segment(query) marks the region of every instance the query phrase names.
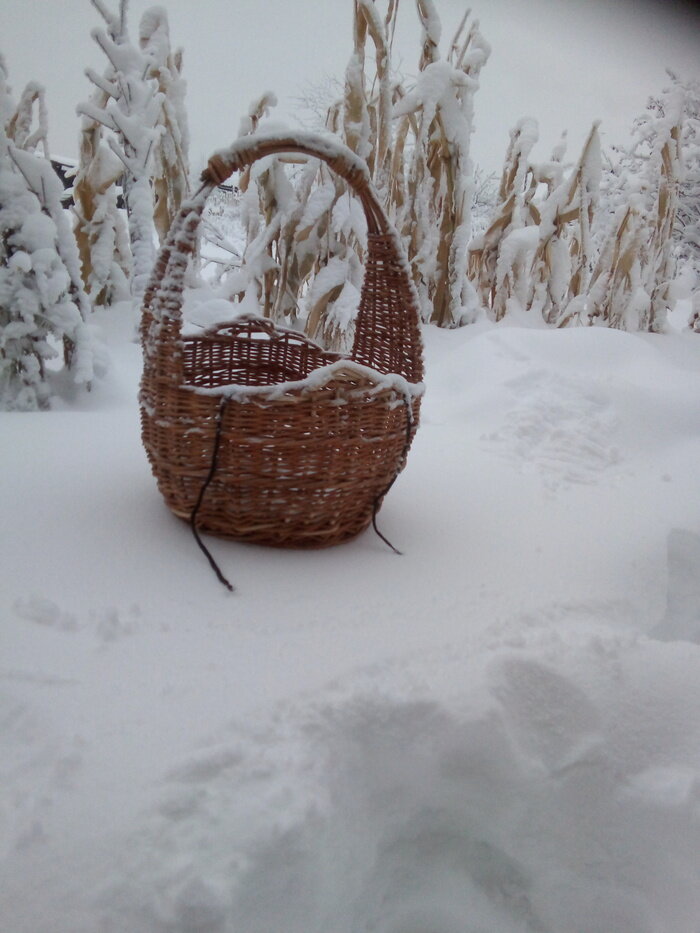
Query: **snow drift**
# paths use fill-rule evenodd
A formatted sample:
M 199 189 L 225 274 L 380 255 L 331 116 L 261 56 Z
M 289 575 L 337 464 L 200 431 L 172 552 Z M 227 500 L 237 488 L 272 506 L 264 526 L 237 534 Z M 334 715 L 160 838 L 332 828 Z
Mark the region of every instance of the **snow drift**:
M 141 450 L 135 396 L 140 361 L 129 321 L 103 314 L 114 359 L 111 377 L 88 396 L 45 413 L 1 415 L 4 434 L 2 642 L 0 647 L 1 929 L 10 933 L 270 933 L 522 933 L 696 933 L 700 906 L 700 686 L 699 584 L 700 349 L 694 334 L 634 335 L 594 328 L 551 331 L 521 323 L 425 333 L 429 368 L 423 420 L 410 463 L 381 510 L 382 528 L 406 554 L 396 558 L 371 532 L 342 547 L 310 554 L 210 542 L 240 594 L 225 595 L 181 524 L 163 506 Z

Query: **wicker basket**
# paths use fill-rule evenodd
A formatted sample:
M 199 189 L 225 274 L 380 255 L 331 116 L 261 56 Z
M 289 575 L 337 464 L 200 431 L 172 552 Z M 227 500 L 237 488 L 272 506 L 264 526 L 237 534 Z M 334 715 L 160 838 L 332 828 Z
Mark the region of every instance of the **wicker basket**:
M 143 442 L 161 493 L 172 511 L 199 529 L 220 536 L 282 547 L 323 547 L 354 537 L 370 524 L 383 498 L 403 466 L 418 423 L 423 370 L 417 301 L 401 246 L 380 205 L 363 162 L 342 145 L 311 134 L 245 137 L 210 160 L 200 191 L 181 210 L 161 251 L 145 298 L 142 325 L 144 368 L 140 396 Z M 298 332 L 274 326 L 269 320 L 247 315 L 192 336 L 181 335 L 184 274 L 194 249 L 205 200 L 215 186 L 258 159 L 276 153 L 299 153 L 322 159 L 351 186 L 362 205 L 368 222 L 367 263 L 351 356 L 328 352 Z

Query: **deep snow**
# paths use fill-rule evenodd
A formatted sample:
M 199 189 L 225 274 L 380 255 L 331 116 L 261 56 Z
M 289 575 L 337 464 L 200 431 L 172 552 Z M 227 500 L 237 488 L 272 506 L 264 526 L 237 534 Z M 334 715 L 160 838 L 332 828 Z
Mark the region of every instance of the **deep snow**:
M 98 318 L 112 353 L 112 373 L 92 392 L 43 413 L 1 415 L 3 441 L 0 668 L 0 880 L 2 933 L 547 933 L 699 933 L 700 910 L 700 339 L 688 333 L 634 335 L 595 328 L 550 331 L 524 321 L 446 331 L 426 328 L 427 391 L 422 422 L 407 467 L 381 509 L 380 527 L 405 555 L 396 557 L 370 531 L 350 544 L 319 552 L 278 551 L 211 540 L 211 548 L 239 592 L 228 595 L 211 573 L 188 531 L 162 504 L 140 445 L 136 391 L 140 361 L 129 314 L 114 309 Z

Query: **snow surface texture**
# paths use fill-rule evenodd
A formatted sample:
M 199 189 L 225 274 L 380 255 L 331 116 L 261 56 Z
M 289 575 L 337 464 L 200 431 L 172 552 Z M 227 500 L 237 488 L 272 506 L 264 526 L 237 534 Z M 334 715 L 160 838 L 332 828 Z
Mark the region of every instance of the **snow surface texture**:
M 131 340 L 133 323 L 115 311 L 103 316 L 113 354 L 112 376 L 70 410 L 3 416 L 4 455 L 0 677 L 0 930 L 8 933 L 699 933 L 700 889 L 700 341 L 690 334 L 635 335 L 599 329 L 548 330 L 511 325 L 478 325 L 458 331 L 426 330 L 427 371 L 423 421 L 406 468 L 381 510 L 381 528 L 406 554 L 396 558 L 370 531 L 348 545 L 314 553 L 270 550 L 213 540 L 211 546 L 239 593 L 226 595 L 194 545 L 189 530 L 163 507 L 140 446 L 136 394 L 140 352 Z

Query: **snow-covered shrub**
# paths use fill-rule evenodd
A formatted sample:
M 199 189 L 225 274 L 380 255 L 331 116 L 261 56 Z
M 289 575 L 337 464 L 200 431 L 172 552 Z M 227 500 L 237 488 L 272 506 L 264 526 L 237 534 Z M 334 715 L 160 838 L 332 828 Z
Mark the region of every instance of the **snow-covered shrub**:
M 33 410 L 47 407 L 52 393 L 51 374 L 59 370 L 61 357 L 72 382 L 81 385 L 89 384 L 95 372 L 95 347 L 85 321 L 89 306 L 80 282 L 77 251 L 70 224 L 61 204 L 62 187 L 47 158 L 30 150 L 41 141 L 46 152 L 46 123 L 42 104 L 38 129 L 33 130 L 25 106 L 28 99 L 43 100 L 42 90 L 35 86 L 21 98 L 19 108 L 14 108 L 7 85 L 5 63 L 0 59 L 0 264 L 0 405 L 5 409 Z M 27 148 L 20 148 L 17 139 Z
M 163 7 L 153 7 L 145 12 L 141 23 L 138 46 L 131 41 L 127 24 L 127 0 L 120 0 L 118 14 L 111 13 L 101 0 L 91 0 L 107 26 L 93 31 L 93 37 L 110 62 L 102 76 L 89 69 L 86 73 L 96 89 L 91 99 L 79 105 L 85 132 L 97 137 L 81 147 L 81 165 L 78 181 L 85 186 L 81 222 L 85 228 L 83 266 L 86 283 L 105 287 L 119 281 L 118 269 L 125 271 L 120 237 L 112 209 L 116 162 L 108 160 L 101 137 L 106 129 L 106 143 L 121 164 L 123 190 L 126 203 L 133 261 L 132 294 L 136 297 L 143 295 L 155 258 L 156 231 L 164 237 L 171 219 L 188 187 L 187 130 L 183 104 L 184 84 L 180 76 L 182 55 L 170 51 L 167 16 Z M 115 259 L 107 271 L 105 257 L 111 242 Z M 96 249 L 97 273 L 92 257 Z M 107 229 L 104 233 L 99 229 L 104 223 Z M 94 211 L 90 203 L 97 201 Z

